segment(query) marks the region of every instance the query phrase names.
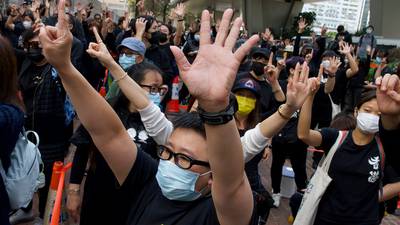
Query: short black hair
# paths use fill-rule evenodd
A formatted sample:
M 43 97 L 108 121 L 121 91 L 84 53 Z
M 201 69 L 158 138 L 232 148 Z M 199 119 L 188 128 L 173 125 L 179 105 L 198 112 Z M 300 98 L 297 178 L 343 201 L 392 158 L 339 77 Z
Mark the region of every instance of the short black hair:
M 290 74 L 290 69 L 295 69 L 295 68 L 297 64 L 298 63 L 303 64 L 305 60 L 304 59 L 303 57 L 297 56 L 293 56 L 291 57 L 287 60 L 286 61 L 286 70 L 287 74 Z
M 337 28 L 337 32 L 340 33 L 344 32 L 344 26 L 343 25 L 339 25 Z
M 199 134 L 203 137 L 206 138 L 206 136 L 205 127 L 203 122 L 200 117 L 198 112 L 183 112 L 181 113 L 180 113 L 174 118 L 172 122 L 175 130 L 176 129 L 181 128 L 194 130 L 195 132 Z
M 30 40 L 39 35 L 39 31 L 33 32 L 35 31 L 31 28 L 27 29 L 26 29 L 22 35 L 22 40 L 24 44 L 27 44 L 29 41 Z
M 372 28 L 372 30 L 375 30 L 373 25 L 371 25 L 367 26 L 367 30 L 369 28 Z
M 333 128 L 341 130 L 353 130 L 355 129 L 357 124 L 356 119 L 353 115 L 352 113 L 344 111 L 343 111 L 339 113 L 332 119 L 330 126 L 330 128 Z
M 356 107 L 358 108 L 356 109 L 360 109 L 363 104 L 371 100 L 376 98 L 376 90 L 364 90 L 361 95 L 360 101 L 358 103 Z
M 321 58 L 330 57 L 328 58 L 334 57 L 338 57 L 338 55 L 332 50 L 327 50 L 322 54 Z

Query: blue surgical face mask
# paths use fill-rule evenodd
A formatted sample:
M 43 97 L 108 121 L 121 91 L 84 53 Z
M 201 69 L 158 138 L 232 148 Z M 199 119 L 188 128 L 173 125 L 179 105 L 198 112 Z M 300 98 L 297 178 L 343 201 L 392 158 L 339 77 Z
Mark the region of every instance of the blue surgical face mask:
M 160 160 L 156 177 L 158 183 L 164 196 L 170 200 L 185 201 L 193 201 L 199 198 L 203 194 L 195 190 L 195 185 L 199 177 L 211 173 L 211 171 L 201 174 L 196 173 L 189 170 L 185 170 L 179 167 L 172 162 L 168 160 Z
M 125 54 L 121 54 L 119 58 L 119 63 L 124 70 L 128 68 L 136 63 L 136 57 L 134 56 L 128 56 Z
M 160 94 L 158 93 L 152 94 L 154 93 L 148 93 L 147 95 L 150 101 L 152 101 L 156 106 L 160 107 L 161 102 L 162 100 Z
M 376 57 L 376 62 L 377 64 L 381 64 L 382 60 L 380 57 Z

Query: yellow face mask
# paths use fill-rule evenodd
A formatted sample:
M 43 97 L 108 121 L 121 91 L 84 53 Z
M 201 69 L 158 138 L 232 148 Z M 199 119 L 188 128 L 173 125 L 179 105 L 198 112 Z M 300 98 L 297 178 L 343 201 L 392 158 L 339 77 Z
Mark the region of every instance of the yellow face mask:
M 238 109 L 237 113 L 243 116 L 246 116 L 250 114 L 255 108 L 256 103 L 256 99 L 240 96 L 236 96 L 236 97 L 238 104 Z

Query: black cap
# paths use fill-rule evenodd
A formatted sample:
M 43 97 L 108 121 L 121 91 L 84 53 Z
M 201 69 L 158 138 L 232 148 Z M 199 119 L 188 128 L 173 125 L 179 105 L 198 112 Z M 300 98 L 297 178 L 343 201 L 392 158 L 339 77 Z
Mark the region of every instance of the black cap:
M 252 58 L 261 57 L 267 59 L 269 59 L 270 53 L 271 52 L 267 49 L 265 48 L 256 47 L 252 48 L 251 52 L 251 56 Z
M 243 78 L 238 81 L 236 81 L 232 90 L 234 92 L 241 89 L 245 89 L 250 91 L 254 93 L 257 97 L 260 97 L 260 87 L 258 83 L 254 79 L 250 78 Z

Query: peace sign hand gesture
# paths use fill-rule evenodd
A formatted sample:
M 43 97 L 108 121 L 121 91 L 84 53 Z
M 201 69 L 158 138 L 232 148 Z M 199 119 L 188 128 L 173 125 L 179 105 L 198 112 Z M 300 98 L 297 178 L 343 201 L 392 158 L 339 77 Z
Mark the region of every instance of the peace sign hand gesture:
M 182 79 L 187 86 L 190 93 L 198 99 L 199 104 L 205 111 L 212 112 L 219 112 L 223 110 L 228 106 L 229 100 L 229 95 L 237 73 L 238 68 L 242 59 L 246 56 L 252 46 L 256 44 L 259 39 L 257 35 L 253 36 L 247 41 L 234 53 L 231 53 L 239 34 L 242 18 L 237 18 L 234 22 L 229 34 L 228 35 L 229 27 L 233 13 L 233 9 L 229 9 L 224 12 L 217 36 L 214 44 L 211 44 L 210 31 L 210 15 L 207 10 L 203 11 L 201 20 L 200 39 L 200 45 L 198 54 L 192 66 L 188 61 L 180 49 L 173 46 L 171 49 L 175 57 Z

